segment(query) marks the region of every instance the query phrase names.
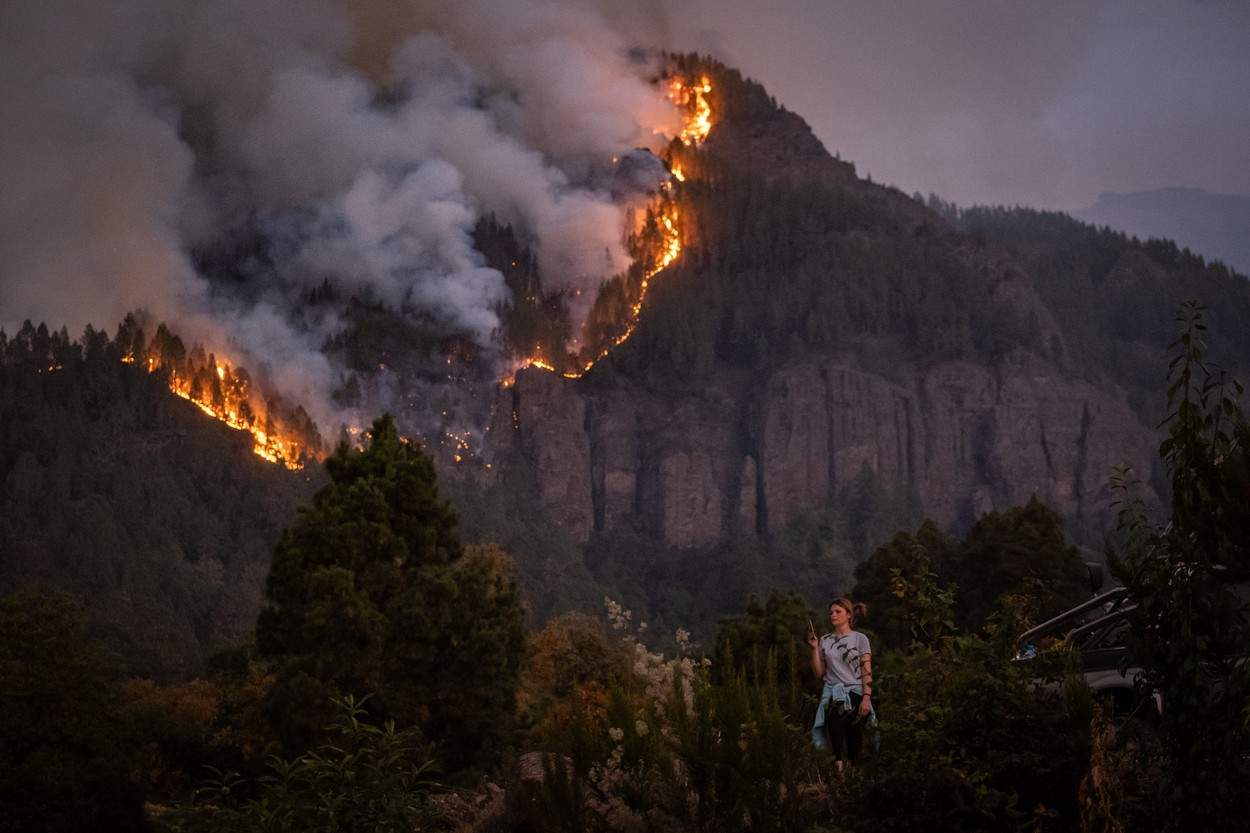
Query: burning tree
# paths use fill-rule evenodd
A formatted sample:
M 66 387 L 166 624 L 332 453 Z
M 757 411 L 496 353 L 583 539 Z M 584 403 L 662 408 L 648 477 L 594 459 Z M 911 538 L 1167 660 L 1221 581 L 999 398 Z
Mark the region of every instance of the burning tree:
M 277 396 L 266 395 L 253 381 L 245 368 L 238 367 L 197 345 L 188 351 L 181 339 L 161 323 L 149 340 L 140 319 L 131 313 L 120 325 L 114 344 L 121 352 L 121 361 L 162 377 L 172 393 L 192 402 L 207 415 L 252 436 L 254 454 L 294 470 L 321 456 L 320 432 L 302 406 L 289 407 Z

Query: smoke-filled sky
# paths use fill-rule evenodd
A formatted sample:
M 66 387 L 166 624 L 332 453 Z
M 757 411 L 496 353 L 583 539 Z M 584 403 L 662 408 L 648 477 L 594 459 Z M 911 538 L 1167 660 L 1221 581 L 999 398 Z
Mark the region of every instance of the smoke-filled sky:
M 659 56 L 643 59 L 633 47 L 656 41 L 660 17 L 574 0 L 145 0 L 7 0 L 0 7 L 0 325 L 12 331 L 26 317 L 79 333 L 87 322 L 111 330 L 128 311 L 143 307 L 185 337 L 254 368 L 263 361 L 273 384 L 334 430 L 330 395 L 344 376 L 318 348 L 343 327 L 335 311 L 308 307 L 308 293 L 324 281 L 492 348 L 508 287 L 472 246 L 473 225 L 488 212 L 515 226 L 535 249 L 549 285 L 592 288 L 629 264 L 623 245 L 628 204 L 611 190 L 611 159 L 641 145 L 659 146 L 680 124 L 680 114 L 654 79 Z M 211 280 L 194 266 L 196 255 L 218 256 L 259 237 L 265 241 L 265 258 L 235 258 L 230 281 Z
M 934 192 L 960 203 L 1000 203 L 1075 210 L 1092 204 L 1100 192 L 1191 186 L 1217 192 L 1250 194 L 1250 3 L 1240 0 L 832 0 L 668 0 L 671 44 L 712 52 L 763 83 L 782 103 L 805 118 L 829 149 L 856 163 L 858 171 L 908 191 Z
M 307 294 L 324 281 L 493 348 L 507 286 L 472 246 L 471 228 L 488 211 L 517 227 L 536 251 L 549 285 L 592 289 L 627 263 L 623 240 L 630 199 L 612 188 L 611 158 L 676 133 L 680 114 L 653 80 L 658 65 L 637 47 L 705 51 L 762 81 L 777 98 L 807 119 L 827 146 L 879 180 L 956 200 L 1079 208 L 1101 192 L 1182 185 L 1250 193 L 1250 4 L 1228 0 L 1057 0 L 1045 4 L 975 0 L 680 0 L 91 0 L 3 0 L 0 4 L 0 326 L 12 331 L 25 317 L 78 331 L 88 322 L 111 330 L 126 312 L 143 307 L 191 340 L 265 371 L 274 385 L 332 430 L 338 416 L 330 396 L 345 374 L 319 348 L 344 327 L 336 311 L 308 307 Z M 224 282 L 196 268 L 260 238 L 266 257 L 235 258 Z

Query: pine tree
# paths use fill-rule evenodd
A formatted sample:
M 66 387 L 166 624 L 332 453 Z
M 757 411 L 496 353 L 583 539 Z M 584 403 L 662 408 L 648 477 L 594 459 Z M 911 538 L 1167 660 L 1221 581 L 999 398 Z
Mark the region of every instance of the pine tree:
M 314 744 L 331 713 L 331 697 L 373 695 L 369 708 L 374 717 L 395 719 L 400 725 L 416 724 L 440 749 L 444 765 L 456 768 L 487 760 L 513 712 L 519 662 L 523 649 L 522 607 L 502 553 L 492 548 L 462 549 L 456 513 L 438 494 L 435 470 L 428 455 L 399 435 L 389 415 L 375 421 L 366 447 L 358 451 L 342 445 L 326 463 L 331 481 L 300 514 L 276 547 L 257 633 L 259 650 L 276 664 L 276 682 L 268 707 L 281 737 L 293 749 Z
M 1061 517 L 1034 496 L 1026 505 L 988 514 L 980 519 L 969 533 L 954 562 L 951 577 L 960 589 L 957 599 L 957 611 L 961 626 L 970 630 L 979 627 L 996 607 L 1000 594 L 1018 591 L 1023 587 L 1036 601 L 1040 622 L 1089 597 L 1088 572 L 1075 547 L 1066 542 Z M 1028 592 L 1026 582 L 1035 589 Z

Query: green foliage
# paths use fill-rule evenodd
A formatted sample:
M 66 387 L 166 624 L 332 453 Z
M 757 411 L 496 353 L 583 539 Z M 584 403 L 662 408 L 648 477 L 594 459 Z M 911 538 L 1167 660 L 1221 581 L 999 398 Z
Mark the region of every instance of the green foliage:
M 563 294 L 545 292 L 536 255 L 518 239 L 516 231 L 509 225 L 501 225 L 492 214 L 477 222 L 473 232 L 474 248 L 482 254 L 489 266 L 501 272 L 511 293 L 511 299 L 500 311 L 503 336 L 511 355 L 522 357 L 544 356 L 554 364 L 564 358 L 564 348 L 571 334 Z
M 657 628 L 687 627 L 701 639 L 713 642 L 721 618 L 741 612 L 743 601 L 754 595 L 765 597 L 774 588 L 794 589 L 816 609 L 822 611 L 833 597 L 845 594 L 853 583 L 854 567 L 895 530 L 919 521 L 915 498 L 906 487 L 886 488 L 870 469 L 863 469 L 825 505 L 799 513 L 775 534 L 767 536 L 741 535 L 692 551 L 667 546 L 650 531 L 624 526 L 594 537 L 586 548 L 585 565 L 600 587 L 599 595 L 619 597 Z M 562 576 L 552 576 L 552 582 L 568 581 L 577 574 L 567 568 Z
M 866 465 L 839 492 L 835 499 L 835 506 L 845 521 L 848 544 L 857 561 L 864 559 L 878 546 L 898 530 L 909 527 L 918 521 L 920 516 L 919 500 L 905 483 L 890 487 L 884 484 L 873 470 Z
M 1130 492 L 1130 474 L 1122 472 L 1118 478 L 1122 493 L 1119 545 L 1112 554 L 1112 566 L 1137 603 L 1132 620 L 1131 656 L 1145 669 L 1143 687 L 1160 693 L 1164 706 L 1160 729 L 1168 761 L 1159 809 L 1161 825 L 1168 830 L 1215 829 L 1241 822 L 1249 808 L 1245 786 L 1250 776 L 1250 729 L 1246 704 L 1250 702 L 1250 667 L 1246 662 L 1250 633 L 1250 605 L 1233 582 L 1250 578 L 1247 497 L 1250 493 L 1250 430 L 1237 398 L 1242 388 L 1207 361 L 1202 307 L 1190 302 L 1177 317 L 1182 327 L 1169 368 L 1168 433 L 1159 450 L 1172 486 L 1171 521 L 1163 527 L 1152 526 Z
M 565 610 L 596 611 L 605 593 L 605 588 L 589 570 L 584 550 L 541 508 L 533 487 L 532 471 L 523 456 L 519 454 L 495 462 L 496 480 L 485 484 L 470 480 L 449 479 L 440 484 L 440 490 L 456 508 L 461 519 L 461 538 L 467 543 L 493 542 L 515 558 L 516 580 L 526 601 L 527 624 L 536 628 L 551 617 Z
M 874 635 L 883 647 L 901 649 L 914 641 L 931 646 L 942 636 L 954 631 L 954 586 L 942 583 L 937 571 L 947 571 L 958 543 L 951 540 L 931 521 L 925 520 L 914 535 L 901 532 L 855 568 L 856 584 L 851 597 L 868 605 Z
M 804 830 L 821 814 L 822 806 L 805 799 L 800 787 L 813 771 L 813 750 L 803 725 L 793 722 L 784 705 L 786 694 L 774 681 L 775 674 L 764 673 L 762 682 L 750 685 L 743 676 L 734 676 L 715 686 L 704 680 L 695 687 L 692 711 L 674 708 L 674 755 L 686 777 L 675 784 L 669 798 L 672 815 L 683 823 L 683 829 L 714 831 L 745 828 L 764 831 Z
M 628 371 L 658 376 L 701 377 L 719 365 L 756 368 L 811 351 L 855 348 L 882 341 L 897 345 L 900 359 L 926 360 L 998 353 L 1013 346 L 1037 347 L 1013 312 L 990 305 L 989 273 L 970 268 L 947 239 L 897 235 L 897 209 L 884 195 L 850 190 L 815 181 L 797 183 L 727 168 L 707 180 L 687 183 L 678 191 L 677 204 L 684 217 L 697 218 L 697 234 L 692 232 L 680 260 L 654 284 L 642 322 L 630 341 L 615 353 L 612 361 Z
M 334 701 L 337 713 L 332 742 L 294 758 L 272 757 L 268 774 L 251 781 L 231 772 L 213 771 L 209 781 L 197 790 L 193 802 L 165 812 L 158 820 L 160 828 L 175 833 L 329 833 L 333 831 L 404 833 L 423 828 L 435 815 L 429 795 L 437 785 L 427 777 L 433 766 L 414 728 L 398 729 L 392 720 L 380 726 L 368 722 L 364 707 L 367 697 L 359 702 L 350 695 Z
M 0 832 L 19 833 L 26 831 L 137 831 L 143 829 L 142 794 L 128 778 L 134 744 L 118 704 L 116 674 L 97 644 L 87 636 L 85 611 L 70 596 L 27 588 L 0 600 L 0 809 Z
M 716 640 L 716 651 L 713 663 L 716 678 L 724 682 L 737 677 L 751 684 L 765 684 L 764 676 L 771 670 L 771 682 L 789 693 L 784 699 L 791 713 L 797 715 L 799 680 L 809 676 L 809 648 L 806 641 L 809 621 L 818 634 L 827 630 L 827 617 L 821 610 L 813 610 L 801 595 L 772 590 L 763 602 L 752 595 L 743 614 L 722 618 Z
M 849 774 L 836 775 L 831 757 L 812 748 L 809 733 L 812 701 L 794 675 L 778 666 L 783 646 L 806 629 L 807 608 L 800 597 L 778 593 L 723 623 L 718 665 L 764 654 L 762 661 L 705 672 L 691 663 L 664 659 L 641 645 L 630 633 L 626 611 L 610 605 L 610 618 L 624 629 L 623 641 L 638 658 L 633 671 L 604 697 L 574 697 L 578 706 L 565 712 L 564 732 L 546 736 L 544 775 L 537 785 L 518 786 L 505 821 L 515 829 L 599 831 L 629 829 L 686 830 L 1075 830 L 1078 821 L 1077 788 L 1089 754 L 1092 701 L 1080 678 L 1065 673 L 1064 658 L 1022 666 L 1011 663 L 1015 639 L 1037 613 L 1038 594 L 1029 587 L 1006 595 L 980 635 L 951 633 L 954 599 L 949 590 L 932 584 L 932 573 L 918 572 L 897 583 L 903 626 L 921 632 L 941 621 L 928 640 L 913 640 L 905 650 L 874 651 L 881 746 Z
M 395 313 L 380 302 L 368 303 L 359 299 L 352 299 L 344 306 L 342 314 L 347 325 L 326 343 L 323 351 L 338 358 L 346 369 L 366 378 L 381 366 L 388 367 L 400 374 L 430 374 L 436 367 L 446 372 L 445 346 L 446 337 L 434 334 L 429 326 L 423 326 Z
M 1065 541 L 1062 519 L 1034 497 L 1027 505 L 984 515 L 961 542 L 951 540 L 928 520 L 914 534 L 900 533 L 856 567 L 857 583 L 852 596 L 869 604 L 873 626 L 889 646 L 903 647 L 911 638 L 929 644 L 942 634 L 957 628 L 970 633 L 983 626 L 1000 604 L 1003 594 L 1025 594 L 1044 620 L 1088 598 L 1088 571 L 1075 548 Z M 941 611 L 948 597 L 954 607 L 949 618 Z
M 601 619 L 571 611 L 554 619 L 529 637 L 518 697 L 518 705 L 522 720 L 539 742 L 557 730 L 568 715 L 564 705 L 571 702 L 579 692 L 593 689 L 604 691 L 622 683 L 628 676 L 633 659 L 617 641 L 611 639 Z
M 1034 496 L 1026 505 L 984 515 L 972 528 L 951 562 L 949 576 L 960 589 L 957 599 L 957 619 L 965 629 L 976 628 L 986 620 L 1003 593 L 1016 592 L 1027 582 L 1036 589 L 1038 613 L 1045 620 L 1089 597 L 1088 571 L 1075 548 L 1065 541 L 1062 518 Z
M 749 680 L 745 675 L 722 671 L 719 682 L 688 658 L 667 659 L 638 643 L 626 624 L 621 642 L 636 659 L 633 670 L 600 701 L 589 700 L 570 712 L 563 734 L 551 737 L 539 786 L 518 788 L 525 800 L 513 800 L 512 829 L 602 831 L 629 829 L 688 830 L 804 830 L 824 814 L 828 806 L 807 785 L 815 774 L 832 765 L 812 749 L 804 721 L 795 721 L 787 706 L 795 686 L 778 685 L 779 671 L 771 659 Z M 613 606 L 609 612 L 618 626 L 628 622 L 625 611 Z
M 1139 412 L 1160 413 L 1155 393 L 1159 382 L 1158 351 L 1171 340 L 1173 311 L 1187 298 L 1195 298 L 1210 308 L 1209 318 L 1216 326 L 1210 337 L 1217 353 L 1244 368 L 1250 353 L 1250 333 L 1243 325 L 1250 313 L 1250 288 L 1243 276 L 1163 240 L 1140 241 L 1108 228 L 1088 225 L 1063 214 L 1021 208 L 981 207 L 962 209 L 938 202 L 935 207 L 976 240 L 1006 246 L 1032 277 L 1034 285 L 1061 328 L 1063 346 L 1047 351 L 1070 373 L 1096 381 L 1111 380 L 1125 388 Z
M 370 710 L 380 716 L 413 721 L 439 748 L 447 766 L 454 769 L 491 760 L 512 713 L 523 641 L 521 604 L 501 551 L 485 546 L 462 551 L 454 511 L 439 497 L 433 463 L 416 447 L 399 436 L 389 416 L 375 421 L 364 449 L 341 447 L 326 463 L 331 480 L 285 534 L 276 549 L 257 630 L 258 650 L 275 664 L 276 681 L 268 706 L 285 743 L 297 749 L 313 746 L 328 718 L 323 703 L 356 689 L 378 692 Z
M 264 765 L 265 756 L 278 748 L 277 740 L 262 708 L 273 680 L 264 665 L 254 660 L 249 649 L 245 646 L 229 652 L 237 666 L 222 669 L 219 658 L 210 659 L 210 676 L 176 683 L 162 683 L 142 678 L 127 680 L 122 686 L 120 704 L 139 744 L 134 771 L 148 802 L 160 805 L 185 798 L 207 767 L 256 775 Z

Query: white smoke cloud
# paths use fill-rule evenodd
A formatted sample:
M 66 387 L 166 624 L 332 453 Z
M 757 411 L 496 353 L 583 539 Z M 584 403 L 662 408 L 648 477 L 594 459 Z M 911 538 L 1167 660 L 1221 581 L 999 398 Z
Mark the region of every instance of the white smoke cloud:
M 532 241 L 552 285 L 588 289 L 628 264 L 622 243 L 626 209 L 592 184 L 612 155 L 661 141 L 657 128 L 672 134 L 678 114 L 649 79 L 653 71 L 631 54 L 650 23 L 642 15 L 623 16 L 570 0 L 478 0 L 457 4 L 408 0 L 195 0 L 16 0 L 0 10 L 0 326 L 14 328 L 26 317 L 77 329 L 88 323 L 110 326 L 129 310 L 144 307 L 191 338 L 228 349 L 256 368 L 263 361 L 279 391 L 301 401 L 328 428 L 337 422 L 330 395 L 343 374 L 318 350 L 342 325 L 336 315 L 305 310 L 308 291 L 323 281 L 470 336 L 488 350 L 499 323 L 495 309 L 508 295 L 502 277 L 472 248 L 471 229 L 486 211 L 516 225 Z M 238 268 L 245 285 L 227 287 L 198 276 L 187 255 L 193 247 L 210 247 L 240 223 L 260 229 L 271 242 L 269 263 Z
M 49 77 L 1 94 L 0 165 L 0 313 L 9 327 L 27 317 L 80 327 L 89 320 L 115 322 L 139 302 L 165 315 L 200 302 L 205 289 L 182 252 L 177 224 L 181 205 L 188 199 L 193 160 L 190 150 L 181 143 L 161 101 L 119 75 Z

